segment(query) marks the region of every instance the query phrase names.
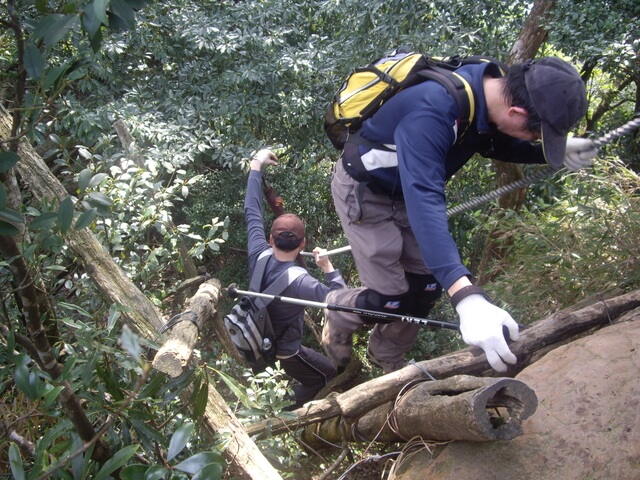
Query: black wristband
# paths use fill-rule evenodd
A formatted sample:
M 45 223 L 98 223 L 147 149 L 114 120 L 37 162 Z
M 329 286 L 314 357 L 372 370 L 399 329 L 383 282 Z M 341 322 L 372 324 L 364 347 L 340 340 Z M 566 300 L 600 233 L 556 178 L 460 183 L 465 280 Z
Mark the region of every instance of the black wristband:
M 471 295 L 478 294 L 482 295 L 489 303 L 493 303 L 491 299 L 487 294 L 481 287 L 474 285 L 469 285 L 464 287 L 463 287 L 451 296 L 450 301 L 453 308 L 455 309 L 458 304 L 465 298 Z

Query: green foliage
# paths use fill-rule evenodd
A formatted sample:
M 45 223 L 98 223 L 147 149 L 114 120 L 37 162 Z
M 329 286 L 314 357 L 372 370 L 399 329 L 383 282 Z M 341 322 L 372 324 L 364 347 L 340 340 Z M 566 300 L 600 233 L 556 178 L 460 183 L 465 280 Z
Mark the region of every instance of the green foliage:
M 269 367 L 263 372 L 255 374 L 248 369 L 234 372 L 241 380 L 237 379 L 221 370 L 212 369 L 230 391 L 229 397 L 235 397 L 240 404 L 235 413 L 239 420 L 244 423 L 251 423 L 270 418 L 277 415 L 286 419 L 287 413 L 286 408 L 293 404 L 294 393 L 291 387 L 291 382 L 280 368 L 278 361 L 274 367 Z M 304 470 L 303 463 L 310 462 L 304 449 L 300 449 L 294 435 L 280 435 L 272 437 L 268 434 L 266 437 L 256 441 L 261 451 L 274 466 L 282 473 L 284 478 L 292 477 L 299 478 L 299 472 Z
M 269 417 L 281 412 L 286 407 L 292 404 L 291 400 L 293 393 L 289 385 L 289 381 L 285 376 L 284 371 L 279 368 L 279 362 L 273 367 L 268 367 L 265 371 L 254 374 L 248 368 L 243 371 L 244 382 L 242 383 L 220 370 L 214 370 L 238 400 L 244 408 L 236 412 L 240 418 L 254 421 Z
M 36 460 L 26 463 L 14 445 L 9 447 L 13 475 L 19 479 L 21 474 L 33 478 L 46 473 L 48 478 L 70 478 L 58 467 L 70 461 L 68 457 L 81 448 L 82 443 L 73 431 L 73 425 L 61 416 L 56 401 L 63 387 L 54 385 L 66 380 L 88 406 L 90 417 L 98 417 L 100 412 L 111 412 L 106 435 L 115 452 L 110 460 L 101 466 L 91 459 L 91 449 L 72 461 L 75 478 L 87 479 L 109 478 L 112 472 L 123 467 L 123 478 L 135 478 L 142 471 L 157 478 L 221 478 L 225 467 L 220 450 L 210 448 L 195 423 L 185 419 L 188 412 L 177 396 L 191 383 L 198 389 L 203 377 L 201 373 L 188 372 L 181 378 L 170 381 L 160 373 L 152 373 L 144 357 L 148 342 L 143 342 L 125 326 L 119 338 L 100 325 L 90 324 L 90 317 L 67 317 L 62 319 L 65 326 L 65 366 L 61 377 L 53 380 L 42 374 L 26 354 L 12 354 L 16 344 L 12 335 L 8 339 L 11 349 L 1 350 L 8 357 L 3 359 L 2 365 L 13 365 L 13 372 L 5 369 L 0 370 L 0 380 L 4 386 L 11 377 L 15 386 L 2 393 L 5 399 L 14 398 L 12 416 L 19 416 L 22 410 L 39 413 L 31 422 L 39 423 L 45 434 L 35 442 Z M 146 465 L 131 464 L 134 453 L 146 459 Z
M 501 274 L 487 288 L 523 323 L 542 318 L 560 309 L 568 307 L 589 296 L 604 295 L 609 292 L 638 288 L 640 281 L 639 249 L 637 240 L 640 229 L 640 204 L 637 197 L 640 179 L 635 173 L 625 168 L 617 161 L 599 162 L 594 172 L 568 175 L 561 179 L 564 185 L 563 198 L 551 202 L 537 201 L 520 214 L 510 212 L 500 218 L 500 223 L 488 227 L 497 227 L 502 236 L 504 248 L 508 250 L 504 261 L 494 264 L 492 268 Z
M 142 478 L 172 479 L 185 478 L 180 472 L 192 475 L 191 480 L 217 480 L 222 478 L 225 462 L 219 452 L 199 452 L 187 458 L 172 466 L 167 466 L 140 464 L 132 464 L 125 467 L 119 476 L 126 480 L 136 480 Z M 171 462 L 181 452 L 186 448 L 194 432 L 195 424 L 191 422 L 184 422 L 174 432 L 170 439 L 166 461 Z
M 200 181 L 201 176 L 188 174 L 185 170 L 176 167 L 171 163 L 147 160 L 143 168 L 136 162 L 125 157 L 104 158 L 85 151 L 86 166 L 77 176 L 78 193 L 83 194 L 79 201 L 85 209 L 85 215 L 79 218 L 76 225 L 90 225 L 97 236 L 109 249 L 112 255 L 135 281 L 146 288 L 152 282 L 155 288 L 162 285 L 162 273 L 167 271 L 163 265 L 174 264 L 178 272 L 182 271 L 178 242 L 190 244 L 192 256 L 200 258 L 207 249 L 217 253 L 227 237 L 226 229 L 228 222 L 209 217 L 209 223 L 200 227 L 200 233 L 193 232 L 189 224 L 174 225 L 172 211 L 189 196 L 191 187 Z
M 95 85 L 97 78 L 85 77 L 66 99 L 70 115 L 60 115 L 54 125 L 77 131 L 82 122 L 96 121 L 90 138 L 82 139 L 85 144 L 94 145 L 96 131 L 108 132 L 113 121 L 120 117 L 132 128 L 139 144 L 150 150 L 155 158 L 181 157 L 185 162 L 206 161 L 225 167 L 235 165 L 253 149 L 265 144 L 282 144 L 295 153 L 298 165 L 314 162 L 328 155 L 321 124 L 322 112 L 345 73 L 358 64 L 402 44 L 437 53 L 467 53 L 486 48 L 488 38 L 501 45 L 483 53 L 497 55 L 506 50 L 515 37 L 517 24 L 522 21 L 528 4 L 507 2 L 476 3 L 472 8 L 465 2 L 427 4 L 381 3 L 364 8 L 359 2 L 336 3 L 326 2 L 291 3 L 273 2 L 187 2 L 175 0 L 144 12 L 144 17 L 135 31 L 126 33 L 126 43 L 114 38 L 107 42 L 100 78 L 116 76 L 118 71 L 130 73 L 116 78 L 114 88 L 124 90 L 124 95 L 115 98 L 102 88 L 93 97 L 78 96 L 79 91 Z M 94 106 L 109 109 L 98 114 Z M 486 15 L 489 7 L 494 14 Z
M 5 28 L 17 21 L 23 30 L 3 30 L 0 40 L 0 83 L 21 131 L 63 182 L 69 194 L 60 202 L 35 201 L 24 182 L 18 199 L 5 180 L 19 161 L 15 152 L 0 152 L 0 234 L 17 238 L 21 254 L 52 310 L 42 317 L 53 334 L 54 352 L 64 364 L 61 379 L 48 378 L 14 334 L 28 336 L 9 260 L 0 261 L 0 283 L 3 288 L 2 322 L 10 326 L 0 352 L 0 386 L 3 418 L 9 418 L 8 427 L 33 441 L 36 454 L 28 457 L 4 437 L 0 442 L 1 473 L 10 470 L 15 478 L 35 478 L 82 449 L 83 443 L 58 403 L 64 379 L 70 382 L 96 426 L 112 419 L 103 438 L 115 454 L 104 466 L 91 461 L 91 449 L 82 452 L 50 476 L 54 478 L 106 478 L 119 467 L 123 478 L 220 478 L 225 466 L 220 457 L 226 438 L 211 439 L 196 425 L 212 385 L 231 399 L 244 422 L 264 418 L 288 406 L 289 384 L 278 370 L 254 376 L 229 362 L 212 340 L 202 359 L 221 373 L 214 382 L 200 366 L 171 381 L 148 369 L 146 355 L 156 339 L 140 339 L 121 327 L 122 305 L 105 306 L 97 290 L 64 242 L 77 229 L 90 229 L 134 282 L 161 306 L 182 271 L 181 246 L 224 283 L 247 284 L 246 240 L 242 208 L 248 160 L 255 149 L 270 145 L 279 154 L 280 166 L 266 169 L 265 176 L 284 200 L 285 209 L 306 219 L 310 247 L 336 248 L 347 244 L 332 206 L 329 183 L 336 155 L 322 134 L 322 112 L 347 72 L 401 44 L 434 54 L 481 53 L 505 59 L 529 11 L 531 2 L 502 0 L 409 2 L 398 1 L 284 2 L 188 1 L 92 0 L 85 2 L 10 2 L 18 9 L 13 17 L 4 4 L 0 12 Z M 481 263 L 484 240 L 495 227 L 504 235 L 505 260 L 492 266 L 496 279 L 485 288 L 524 323 L 606 289 L 638 287 L 638 190 L 638 137 L 628 136 L 602 150 L 604 155 L 621 159 L 633 169 L 628 171 L 615 162 L 600 163 L 593 172 L 567 176 L 531 187 L 526 209 L 519 213 L 495 211 L 495 203 L 449 220 L 464 259 L 475 272 Z M 594 136 L 623 124 L 637 111 L 638 1 L 556 2 L 543 53 L 558 52 L 576 61 L 588 81 L 590 108 L 585 132 Z M 478 158 L 455 176 L 447 190 L 452 207 L 497 186 L 489 162 Z M 265 440 L 260 447 L 286 476 L 319 470 L 289 435 Z M 422 360 L 463 346 L 454 333 L 423 329 L 409 357 Z M 359 283 L 349 254 L 331 258 L 351 286 Z M 443 299 L 432 314 L 434 318 L 455 322 L 455 313 Z M 132 137 L 131 144 L 114 135 L 114 122 L 122 120 Z M 364 357 L 367 331 L 355 334 L 356 354 Z M 273 217 L 266 211 L 267 229 Z M 15 144 L 2 147 L 17 152 Z

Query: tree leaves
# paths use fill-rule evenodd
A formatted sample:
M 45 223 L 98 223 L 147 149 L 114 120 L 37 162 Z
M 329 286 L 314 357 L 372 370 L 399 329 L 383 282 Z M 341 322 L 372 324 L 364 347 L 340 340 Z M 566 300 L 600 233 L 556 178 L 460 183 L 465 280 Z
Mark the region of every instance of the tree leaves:
M 72 197 L 68 196 L 61 202 L 56 221 L 57 227 L 62 234 L 67 232 L 71 226 L 73 220 L 74 212 L 74 205 Z
M 120 343 L 121 347 L 127 351 L 132 357 L 138 361 L 140 360 L 141 353 L 141 349 L 138 337 L 130 328 L 128 325 L 123 325 L 122 332 L 120 338 Z
M 184 448 L 189 440 L 194 430 L 195 426 L 194 422 L 184 422 L 174 433 L 171 438 L 167 455 L 167 460 L 171 460 L 177 456 Z
M 97 216 L 97 208 L 90 208 L 81 214 L 78 218 L 76 222 L 74 227 L 78 230 L 86 228 L 90 226 Z
M 69 32 L 78 22 L 78 15 L 74 14 L 62 14 L 56 13 L 41 18 L 36 25 L 33 35 L 34 41 L 43 38 L 47 47 L 52 47 L 65 37 Z
M 109 17 L 111 21 L 111 25 L 113 28 L 128 29 L 132 29 L 135 24 L 135 13 L 131 5 L 130 6 L 126 0 L 110 0 L 109 5 Z
M 26 478 L 24 470 L 22 458 L 19 450 L 15 443 L 11 442 L 9 449 L 9 459 L 11 470 L 14 480 L 25 480 Z
M 39 49 L 32 43 L 28 43 L 25 47 L 24 58 L 24 65 L 26 70 L 29 77 L 35 80 L 40 79 L 44 68 L 45 62 L 43 57 Z
M 6 172 L 16 165 L 20 158 L 15 152 L 8 151 L 4 151 L 0 153 L 0 173 Z
M 201 452 L 190 457 L 175 466 L 176 469 L 191 474 L 196 474 L 203 469 L 212 464 L 219 464 L 223 463 L 223 459 L 218 453 L 210 452 Z M 206 478 L 205 476 L 200 478 Z
M 91 0 L 85 7 L 82 17 L 82 22 L 90 37 L 93 38 L 99 30 L 102 25 L 108 25 L 107 7 L 109 3 L 109 0 Z
M 140 445 L 130 445 L 123 448 L 117 452 L 106 462 L 104 464 L 93 479 L 94 480 L 105 480 L 116 470 L 124 465 L 135 453 L 138 449 Z

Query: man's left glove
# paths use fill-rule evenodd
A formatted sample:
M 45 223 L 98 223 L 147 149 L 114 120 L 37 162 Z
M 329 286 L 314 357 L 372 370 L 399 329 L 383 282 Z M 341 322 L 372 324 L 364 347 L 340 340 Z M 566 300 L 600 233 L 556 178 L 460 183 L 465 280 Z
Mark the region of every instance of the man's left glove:
M 465 297 L 456 304 L 455 308 L 460 318 L 460 330 L 465 343 L 482 348 L 486 354 L 487 360 L 493 369 L 499 372 L 507 371 L 507 364 L 515 364 L 517 360 L 514 354 L 510 351 L 503 333 L 503 326 L 507 328 L 511 339 L 516 341 L 519 337 L 519 329 L 518 325 L 509 313 L 489 302 L 484 295 L 474 294 Z
M 567 140 L 564 164 L 567 169 L 574 172 L 580 169 L 591 166 L 592 160 L 598 153 L 598 149 L 592 140 L 579 138 L 570 137 Z

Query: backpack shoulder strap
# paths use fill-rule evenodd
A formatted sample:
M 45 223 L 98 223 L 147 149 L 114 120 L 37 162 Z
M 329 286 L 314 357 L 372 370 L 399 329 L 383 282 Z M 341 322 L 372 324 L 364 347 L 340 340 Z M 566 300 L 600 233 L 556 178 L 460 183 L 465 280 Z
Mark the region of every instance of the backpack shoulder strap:
M 475 94 L 469 82 L 463 77 L 454 71 L 463 65 L 489 63 L 494 64 L 503 75 L 506 71 L 506 66 L 502 63 L 490 57 L 475 55 L 476 56 L 463 57 L 457 56 L 441 58 L 437 57 L 428 57 L 428 67 L 417 72 L 418 75 L 428 80 L 433 80 L 438 82 L 446 88 L 455 99 L 461 114 L 461 127 L 457 138 L 461 138 L 464 133 L 473 120 L 475 115 L 475 107 L 476 101 Z
M 277 279 L 268 286 L 262 293 L 273 295 L 279 295 L 292 283 L 300 276 L 308 272 L 300 266 L 291 266 L 279 275 Z M 272 249 L 268 249 L 259 256 L 250 282 L 249 291 L 260 292 L 260 288 L 266 267 L 266 265 L 273 252 Z M 257 308 L 262 308 L 268 305 L 272 301 L 269 299 L 257 298 L 253 301 Z
M 473 121 L 475 110 L 475 98 L 474 93 L 469 82 L 460 75 L 450 70 L 436 66 L 432 66 L 416 73 L 426 79 L 435 81 L 439 83 L 447 89 L 457 102 L 461 115 L 461 120 L 464 124 L 458 137 L 461 137 L 469 124 Z
M 290 285 L 299 277 L 307 273 L 307 271 L 301 267 L 297 266 L 290 267 L 277 278 L 263 293 L 271 295 L 279 295 Z
M 256 263 L 249 285 L 249 291 L 259 292 L 262 281 L 266 267 L 267 263 L 273 252 L 274 251 L 270 248 L 260 254 Z

